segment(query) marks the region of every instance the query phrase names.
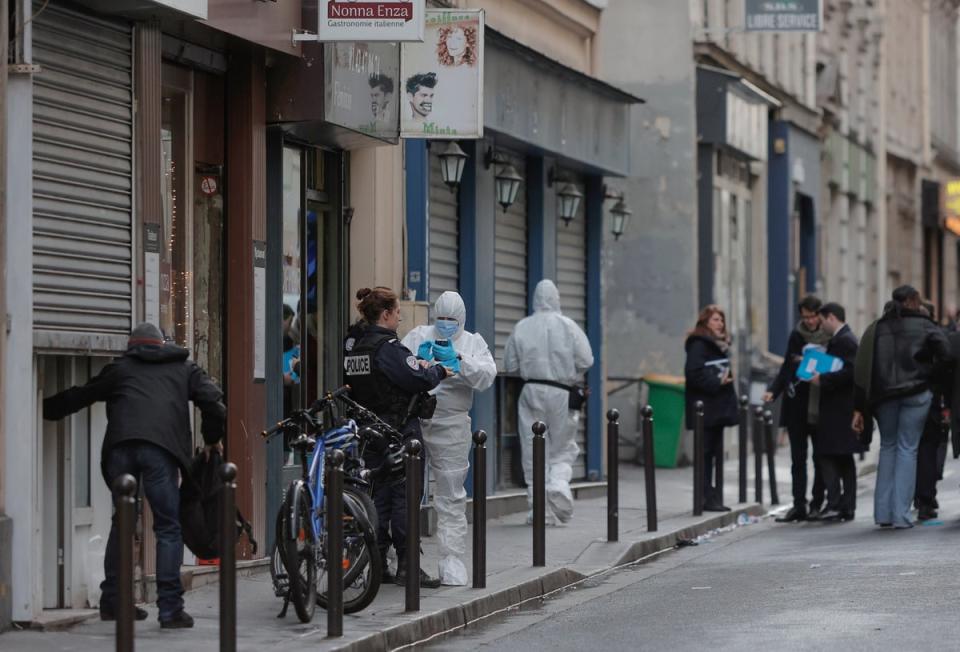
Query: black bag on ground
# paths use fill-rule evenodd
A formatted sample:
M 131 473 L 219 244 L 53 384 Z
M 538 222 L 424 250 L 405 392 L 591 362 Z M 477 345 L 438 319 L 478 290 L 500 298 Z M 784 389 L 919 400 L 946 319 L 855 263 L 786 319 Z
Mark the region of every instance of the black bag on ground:
M 219 475 L 219 469 L 223 464 L 223 460 L 218 452 L 212 450 L 209 459 L 205 459 L 202 450 L 198 449 L 183 480 L 180 491 L 180 518 L 183 540 L 188 549 L 200 559 L 214 559 L 220 557 L 220 538 L 221 508 L 223 497 L 223 482 Z M 235 541 L 245 532 L 254 554 L 257 549 L 257 543 L 252 535 L 252 526 L 237 509 Z

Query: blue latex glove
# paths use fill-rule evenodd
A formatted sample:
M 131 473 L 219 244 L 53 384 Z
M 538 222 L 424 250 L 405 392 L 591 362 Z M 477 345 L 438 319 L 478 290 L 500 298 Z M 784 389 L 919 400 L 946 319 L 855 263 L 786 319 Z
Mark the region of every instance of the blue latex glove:
M 456 374 L 460 373 L 461 367 L 459 358 L 455 357 L 451 360 L 440 361 L 440 364 L 445 367 L 451 372 Z
M 440 345 L 435 342 L 432 345 L 432 352 L 433 358 L 442 363 L 448 362 L 457 359 L 457 354 L 451 342 L 445 345 Z
M 434 361 L 434 356 L 433 347 L 434 343 L 431 341 L 424 341 L 419 347 L 417 353 L 417 357 L 424 360 L 429 361 Z

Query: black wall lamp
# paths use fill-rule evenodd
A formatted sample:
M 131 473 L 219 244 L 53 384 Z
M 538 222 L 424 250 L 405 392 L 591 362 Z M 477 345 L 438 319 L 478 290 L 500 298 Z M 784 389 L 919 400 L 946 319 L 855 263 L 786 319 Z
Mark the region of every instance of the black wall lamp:
M 505 213 L 515 201 L 521 184 L 523 180 L 515 168 L 503 155 L 489 147 L 484 158 L 484 163 L 487 170 L 493 165 L 498 166 L 495 178 L 495 188 L 496 200 L 502 207 Z

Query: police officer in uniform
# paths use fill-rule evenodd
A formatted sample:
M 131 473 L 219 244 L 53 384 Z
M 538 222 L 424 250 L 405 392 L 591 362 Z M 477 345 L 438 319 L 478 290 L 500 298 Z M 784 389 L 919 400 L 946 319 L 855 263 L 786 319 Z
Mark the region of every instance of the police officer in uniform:
M 445 367 L 420 360 L 401 343 L 396 332 L 400 322 L 400 309 L 397 295 L 388 287 L 363 288 L 356 293 L 361 320 L 351 328 L 345 343 L 344 366 L 346 381 L 352 388 L 351 394 L 355 400 L 402 433 L 405 438 L 421 438 L 419 402 L 414 399 L 433 389 L 452 373 Z M 374 483 L 374 500 L 378 514 L 378 546 L 386 568 L 386 554 L 392 542 L 398 558 L 398 567 L 394 581 L 402 586 L 406 582 L 405 531 L 406 515 L 405 482 L 387 478 Z M 441 583 L 421 570 L 420 586 L 435 588 Z M 386 461 L 382 453 L 374 453 L 366 462 L 374 469 Z

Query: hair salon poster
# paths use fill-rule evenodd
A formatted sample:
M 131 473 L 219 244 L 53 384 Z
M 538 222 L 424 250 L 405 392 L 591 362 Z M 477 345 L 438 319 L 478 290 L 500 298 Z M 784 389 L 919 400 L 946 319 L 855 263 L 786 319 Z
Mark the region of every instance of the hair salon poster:
M 483 68 L 484 10 L 431 10 L 426 13 L 424 41 L 420 43 L 403 43 L 401 47 L 401 136 L 412 138 L 461 139 L 477 139 L 483 137 Z

